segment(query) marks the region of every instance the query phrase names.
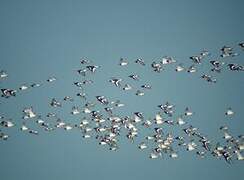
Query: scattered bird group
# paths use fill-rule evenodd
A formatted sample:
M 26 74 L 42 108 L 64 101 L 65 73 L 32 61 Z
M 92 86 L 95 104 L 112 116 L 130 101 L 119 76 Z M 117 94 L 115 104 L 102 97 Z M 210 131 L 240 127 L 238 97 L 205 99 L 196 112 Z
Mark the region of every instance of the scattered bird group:
M 193 153 L 200 158 L 203 158 L 210 155 L 217 158 L 221 158 L 230 163 L 234 160 L 244 160 L 243 149 L 244 151 L 244 136 L 240 135 L 236 137 L 231 134 L 227 126 L 222 126 L 218 129 L 223 135 L 221 142 L 216 142 L 208 137 L 197 128 L 192 125 L 190 118 L 195 114 L 190 107 L 186 107 L 183 112 L 179 112 L 175 109 L 176 105 L 169 102 L 164 102 L 154 107 L 158 112 L 152 117 L 146 117 L 143 112 L 136 111 L 129 115 L 118 115 L 118 110 L 126 105 L 119 100 L 106 97 L 105 95 L 96 95 L 89 98 L 86 93 L 86 85 L 96 83 L 92 78 L 101 67 L 86 59 L 80 59 L 80 68 L 76 71 L 81 77 L 81 81 L 76 81 L 72 84 L 79 90 L 73 97 L 72 95 L 61 98 L 54 97 L 49 101 L 49 105 L 52 112 L 42 115 L 36 112 L 34 106 L 24 108 L 21 125 L 4 116 L 0 116 L 0 140 L 8 140 L 10 136 L 7 133 L 7 128 L 12 128 L 17 127 L 22 132 L 34 135 L 39 135 L 41 130 L 49 132 L 59 129 L 66 131 L 76 130 L 80 132 L 83 138 L 95 138 L 100 146 L 105 146 L 110 150 L 114 151 L 119 149 L 119 137 L 125 137 L 132 143 L 137 144 L 139 150 L 144 151 L 148 150 L 149 158 L 154 159 L 167 157 L 175 159 L 179 157 L 180 149 Z M 162 73 L 168 65 L 176 64 L 173 71 L 178 72 L 197 73 L 200 65 L 204 63 L 209 63 L 210 67 L 209 73 L 200 74 L 200 78 L 211 83 L 217 83 L 217 73 L 221 73 L 223 68 L 227 68 L 231 71 L 244 71 L 244 66 L 225 61 L 226 58 L 234 57 L 240 55 L 231 47 L 227 46 L 223 46 L 220 50 L 219 60 L 206 60 L 212 56 L 206 49 L 196 55 L 190 56 L 189 59 L 191 63 L 189 67 L 177 62 L 173 57 L 165 56 L 158 60 L 150 63 L 146 63 L 141 57 L 132 62 L 130 62 L 124 58 L 120 59 L 118 65 L 124 67 L 128 66 L 132 63 L 136 65 L 145 67 L 149 64 L 153 72 Z M 144 81 L 142 77 L 134 72 L 125 77 L 114 77 L 108 78 L 108 82 L 117 88 L 125 92 L 134 90 L 135 96 L 144 96 L 146 91 L 150 91 L 154 86 Z M 1 97 L 6 98 L 15 97 L 25 90 L 41 86 L 45 83 L 37 83 L 27 84 L 25 83 L 15 89 L 7 88 L 1 88 Z M 79 117 L 79 123 L 68 122 L 59 117 L 54 108 L 63 108 L 65 103 L 69 103 L 73 106 L 70 110 L 70 115 Z M 7 71 L 2 70 L 0 73 L 0 81 L 4 82 L 8 77 Z M 222 115 L 230 117 L 235 114 L 230 106 Z M 75 104 L 78 97 L 82 99 L 84 103 L 82 106 Z M 56 81 L 56 77 L 52 76 L 45 81 L 49 83 Z M 178 128 L 180 131 L 176 134 L 171 133 L 173 128 Z M 244 43 L 239 43 L 239 47 L 244 51 Z M 32 124 L 36 124 L 34 130 Z

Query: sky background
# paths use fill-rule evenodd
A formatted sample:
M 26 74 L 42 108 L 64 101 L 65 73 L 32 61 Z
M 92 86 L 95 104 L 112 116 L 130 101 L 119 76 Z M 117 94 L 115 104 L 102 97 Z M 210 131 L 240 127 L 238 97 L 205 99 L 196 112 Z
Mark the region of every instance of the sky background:
M 169 101 L 176 105 L 178 111 L 183 111 L 186 106 L 191 107 L 195 114 L 190 120 L 193 125 L 200 128 L 211 139 L 221 139 L 222 135 L 218 130 L 221 125 L 228 125 L 234 136 L 244 133 L 243 111 L 244 103 L 243 93 L 244 89 L 243 73 L 231 72 L 225 69 L 218 77 L 218 82 L 212 85 L 200 79 L 200 74 L 194 75 L 183 73 L 175 73 L 170 67 L 160 74 L 153 73 L 149 66 L 145 68 L 132 65 L 125 70 L 118 66 L 118 61 L 122 56 L 132 62 L 135 58 L 143 58 L 148 64 L 166 55 L 172 56 L 185 65 L 190 65 L 189 56 L 198 54 L 204 49 L 210 50 L 212 59 L 217 59 L 220 53 L 219 49 L 225 45 L 232 46 L 238 51 L 238 43 L 244 40 L 243 34 L 244 30 L 243 18 L 244 4 L 242 0 L 229 1 L 225 0 L 189 0 L 181 1 L 167 0 L 103 1 L 85 0 L 81 1 L 47 0 L 38 1 L 26 0 L 0 0 L 0 69 L 8 71 L 9 79 L 0 83 L 0 87 L 15 88 L 24 83 L 44 81 L 49 77 L 56 76 L 58 80 L 52 84 L 47 84 L 37 89 L 23 93 L 15 98 L 0 99 L 0 113 L 10 118 L 20 126 L 23 108 L 31 106 L 41 115 L 55 110 L 60 116 L 68 121 L 76 122 L 80 119 L 69 114 L 72 105 L 66 105 L 60 110 L 51 109 L 48 104 L 53 97 L 60 99 L 67 95 L 74 96 L 78 90 L 71 84 L 81 78 L 75 72 L 80 66 L 79 61 L 80 57 L 91 59 L 96 64 L 101 66 L 94 78 L 96 83 L 88 87 L 88 94 L 92 99 L 96 95 L 105 95 L 113 99 L 117 98 L 125 102 L 126 106 L 119 114 L 124 115 L 137 111 L 142 111 L 148 117 L 157 112 L 157 105 L 164 102 Z M 147 153 L 139 152 L 136 146 L 121 138 L 119 151 L 111 152 L 99 146 L 95 140 L 84 140 L 78 132 L 65 132 L 61 130 L 50 133 L 41 132 L 40 137 L 22 133 L 17 128 L 6 130 L 10 136 L 9 141 L 0 141 L 0 179 L 8 180 L 21 179 L 29 180 L 62 179 L 165 179 L 241 179 L 244 175 L 243 162 L 236 162 L 231 165 L 210 156 L 205 159 L 200 159 L 191 153 L 179 150 L 179 159 L 173 160 L 168 158 L 156 160 L 150 160 Z M 143 97 L 137 97 L 131 93 L 123 93 L 107 82 L 109 77 L 116 76 L 124 77 L 134 72 L 140 74 L 144 81 L 153 84 L 153 90 L 149 92 Z M 223 115 L 227 107 L 232 107 L 236 113 L 230 120 Z M 230 59 L 230 62 L 243 64 L 244 51 L 240 56 Z M 207 67 L 203 65 L 201 71 L 207 71 Z

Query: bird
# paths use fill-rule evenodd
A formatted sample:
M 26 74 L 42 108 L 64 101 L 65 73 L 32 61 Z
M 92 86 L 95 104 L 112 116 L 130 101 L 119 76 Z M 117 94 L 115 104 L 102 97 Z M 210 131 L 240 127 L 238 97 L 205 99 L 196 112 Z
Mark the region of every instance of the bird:
M 190 58 L 193 62 L 193 63 L 197 64 L 201 64 L 202 56 L 191 56 Z
M 244 66 L 236 64 L 231 64 L 233 63 L 229 64 L 228 65 L 229 69 L 232 71 L 244 71 Z
M 47 82 L 53 82 L 57 80 L 56 77 L 49 77 L 51 78 L 47 79 Z
M 38 135 L 40 133 L 36 130 L 31 130 L 33 129 L 29 130 L 29 133 L 34 135 Z
M 127 66 L 129 64 L 128 61 L 123 58 L 120 58 L 119 65 L 122 66 Z
M 19 90 L 23 91 L 21 90 L 27 90 L 28 88 L 28 86 L 26 85 L 21 85 L 19 88 Z
M 147 148 L 147 147 L 146 143 L 143 142 L 139 144 L 138 148 L 142 150 Z
M 145 84 L 141 86 L 141 88 L 148 89 L 152 89 L 152 86 L 147 84 Z
M 77 106 L 73 106 L 72 109 L 71 114 L 74 115 L 80 114 L 80 111 L 78 107 Z
M 212 76 L 205 74 L 204 74 L 200 77 L 203 79 L 207 81 L 207 82 L 216 83 L 217 81 L 217 79 L 212 77 Z
M 181 116 L 177 118 L 177 124 L 179 125 L 183 125 L 187 123 L 184 121 L 182 116 Z
M 163 120 L 162 116 L 160 114 L 156 114 L 155 119 L 155 124 L 163 124 L 164 121 Z
M 152 61 L 151 67 L 152 67 L 154 72 L 160 73 L 163 69 L 162 63 L 159 63 L 154 61 L 153 63 Z
M 225 114 L 226 116 L 230 116 L 234 115 L 234 112 L 230 106 L 226 111 Z
M 116 86 L 117 87 L 121 87 L 121 85 L 122 79 L 118 78 L 114 78 L 114 77 L 110 79 L 109 82 L 110 82 Z
M 123 90 L 127 91 L 132 89 L 131 85 L 127 84 L 125 84 L 123 88 Z
M 240 45 L 239 46 L 242 48 L 244 48 L 244 43 L 242 42 L 238 44 Z
M 89 64 L 90 62 L 90 60 L 82 58 L 80 60 L 81 65 L 82 64 Z
M 144 96 L 145 93 L 143 91 L 139 90 L 137 90 L 136 93 L 137 96 Z
M 0 132 L 0 139 L 2 140 L 6 140 L 4 141 L 8 140 L 9 136 L 10 135 L 5 134 L 7 133 Z
M 13 89 L 1 89 L 1 91 L 2 95 L 0 96 L 7 98 L 11 97 L 12 95 L 12 97 L 15 96 L 16 96 L 17 91 Z
M 8 76 L 7 72 L 3 70 L 1 70 L 0 73 L 0 80 L 7 78 Z
M 185 112 L 185 114 L 184 112 L 185 116 L 192 116 L 193 114 L 193 112 L 188 108 L 190 107 L 186 107 Z
M 90 72 L 95 73 L 95 71 L 101 66 L 93 65 L 89 65 L 85 67 L 90 71 Z
M 25 125 L 25 124 L 24 122 L 20 128 L 21 131 L 26 131 L 30 129 Z
M 42 85 L 39 83 L 34 83 L 30 85 L 32 88 L 40 87 Z
M 182 64 L 180 64 L 177 66 L 176 67 L 175 71 L 178 72 L 184 71 L 185 69 Z
M 160 63 L 164 65 L 169 64 L 175 63 L 177 61 L 172 57 L 168 56 L 164 56 L 161 60 L 161 62 Z
M 14 126 L 14 123 L 8 120 L 6 121 L 4 120 L 0 122 L 0 124 L 1 126 L 9 128 Z
M 78 74 L 83 75 L 81 76 L 86 76 L 87 72 L 87 69 L 81 69 L 77 70 Z
M 237 158 L 237 160 L 242 161 L 244 160 L 244 156 L 239 152 L 241 151 L 235 150 L 234 153 L 236 154 Z
M 138 81 L 139 80 L 139 76 L 136 74 L 132 74 L 128 76 L 134 80 Z
M 136 65 L 137 64 L 141 64 L 139 65 L 145 66 L 146 65 L 143 59 L 139 58 L 135 60 Z
M 34 112 L 32 107 L 27 107 L 29 108 L 25 108 L 23 111 L 24 114 L 23 119 L 27 119 L 34 118 L 37 116 L 35 112 Z
M 109 100 L 108 102 L 107 98 L 104 97 L 106 96 L 96 96 L 96 98 L 100 103 L 104 105 L 108 105 L 109 104 Z
M 61 102 L 58 101 L 54 98 L 53 97 L 50 103 L 51 106 L 54 107 L 61 107 L 62 106 Z
M 197 70 L 194 65 L 191 65 L 187 70 L 188 73 L 195 73 Z

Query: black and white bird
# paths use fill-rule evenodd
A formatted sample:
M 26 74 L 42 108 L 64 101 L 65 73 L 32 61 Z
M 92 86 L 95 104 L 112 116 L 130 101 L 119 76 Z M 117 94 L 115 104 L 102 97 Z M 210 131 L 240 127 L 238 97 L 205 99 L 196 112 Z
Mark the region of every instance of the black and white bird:
M 146 65 L 143 59 L 139 58 L 135 60 L 136 65 L 137 64 L 141 64 L 139 65 L 145 66 Z
M 116 86 L 117 87 L 121 87 L 121 85 L 122 79 L 120 78 L 114 78 L 114 77 L 110 79 L 109 82 L 110 82 Z
M 95 73 L 95 71 L 101 66 L 93 65 L 90 65 L 86 66 L 87 69 L 93 73 Z

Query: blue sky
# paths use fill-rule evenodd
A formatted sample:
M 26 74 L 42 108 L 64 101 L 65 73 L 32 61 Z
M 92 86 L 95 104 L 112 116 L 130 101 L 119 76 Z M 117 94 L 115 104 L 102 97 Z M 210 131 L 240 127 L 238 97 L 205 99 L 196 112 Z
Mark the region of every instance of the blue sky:
M 231 131 L 236 135 L 243 133 L 244 124 L 242 120 L 244 114 L 243 109 L 244 102 L 243 93 L 244 87 L 242 73 L 234 73 L 226 71 L 219 75 L 219 82 L 213 86 L 201 80 L 198 76 L 193 77 L 188 74 L 177 74 L 173 71 L 167 70 L 159 75 L 132 65 L 128 70 L 119 69 L 117 65 L 120 58 L 124 57 L 131 61 L 139 57 L 149 63 L 165 55 L 173 56 L 180 62 L 186 65 L 190 64 L 189 56 L 194 55 L 205 49 L 210 50 L 213 59 L 217 59 L 222 46 L 227 45 L 236 47 L 239 42 L 243 41 L 244 26 L 243 21 L 243 1 L 211 0 L 202 1 L 198 0 L 174 1 L 156 0 L 124 1 L 68 1 L 58 0 L 49 1 L 13 0 L 7 1 L 1 0 L 0 5 L 0 68 L 7 71 L 9 75 L 8 81 L 0 83 L 1 87 L 15 87 L 25 82 L 42 81 L 51 76 L 55 76 L 59 79 L 52 85 L 48 85 L 13 98 L 0 100 L 1 112 L 19 124 L 21 120 L 23 107 L 33 106 L 39 113 L 46 113 L 50 111 L 48 103 L 52 97 L 61 98 L 66 95 L 74 95 L 78 90 L 71 84 L 79 78 L 75 72 L 80 66 L 79 61 L 80 57 L 88 58 L 101 67 L 96 76 L 96 85 L 88 87 L 89 95 L 93 96 L 103 94 L 112 98 L 118 98 L 127 103 L 122 115 L 136 111 L 143 111 L 146 116 L 152 116 L 155 112 L 158 104 L 167 101 L 174 103 L 179 111 L 183 111 L 186 106 L 190 106 L 196 113 L 190 121 L 212 138 L 221 138 L 221 134 L 218 130 L 219 126 L 226 124 L 231 127 Z M 0 142 L 1 161 L 0 165 L 1 179 L 7 180 L 21 179 L 126 179 L 240 179 L 244 175 L 243 164 L 239 162 L 229 165 L 224 162 L 210 157 L 201 160 L 189 153 L 181 152 L 178 160 L 165 159 L 153 161 L 149 159 L 146 153 L 140 153 L 136 146 L 121 138 L 121 149 L 117 152 L 111 152 L 99 147 L 94 140 L 87 141 L 83 140 L 78 132 L 67 132 L 43 133 L 37 137 L 22 134 L 16 130 L 10 130 L 11 138 L 5 142 Z M 142 74 L 143 78 L 154 85 L 153 91 L 144 97 L 140 98 L 122 93 L 109 84 L 106 80 L 114 75 L 126 76 L 130 71 Z M 223 113 L 230 105 L 237 113 L 231 121 L 224 117 Z M 63 111 L 59 111 L 61 117 L 71 121 L 78 121 L 66 113 L 72 108 L 66 105 Z M 233 59 L 236 63 L 242 63 L 243 54 Z

